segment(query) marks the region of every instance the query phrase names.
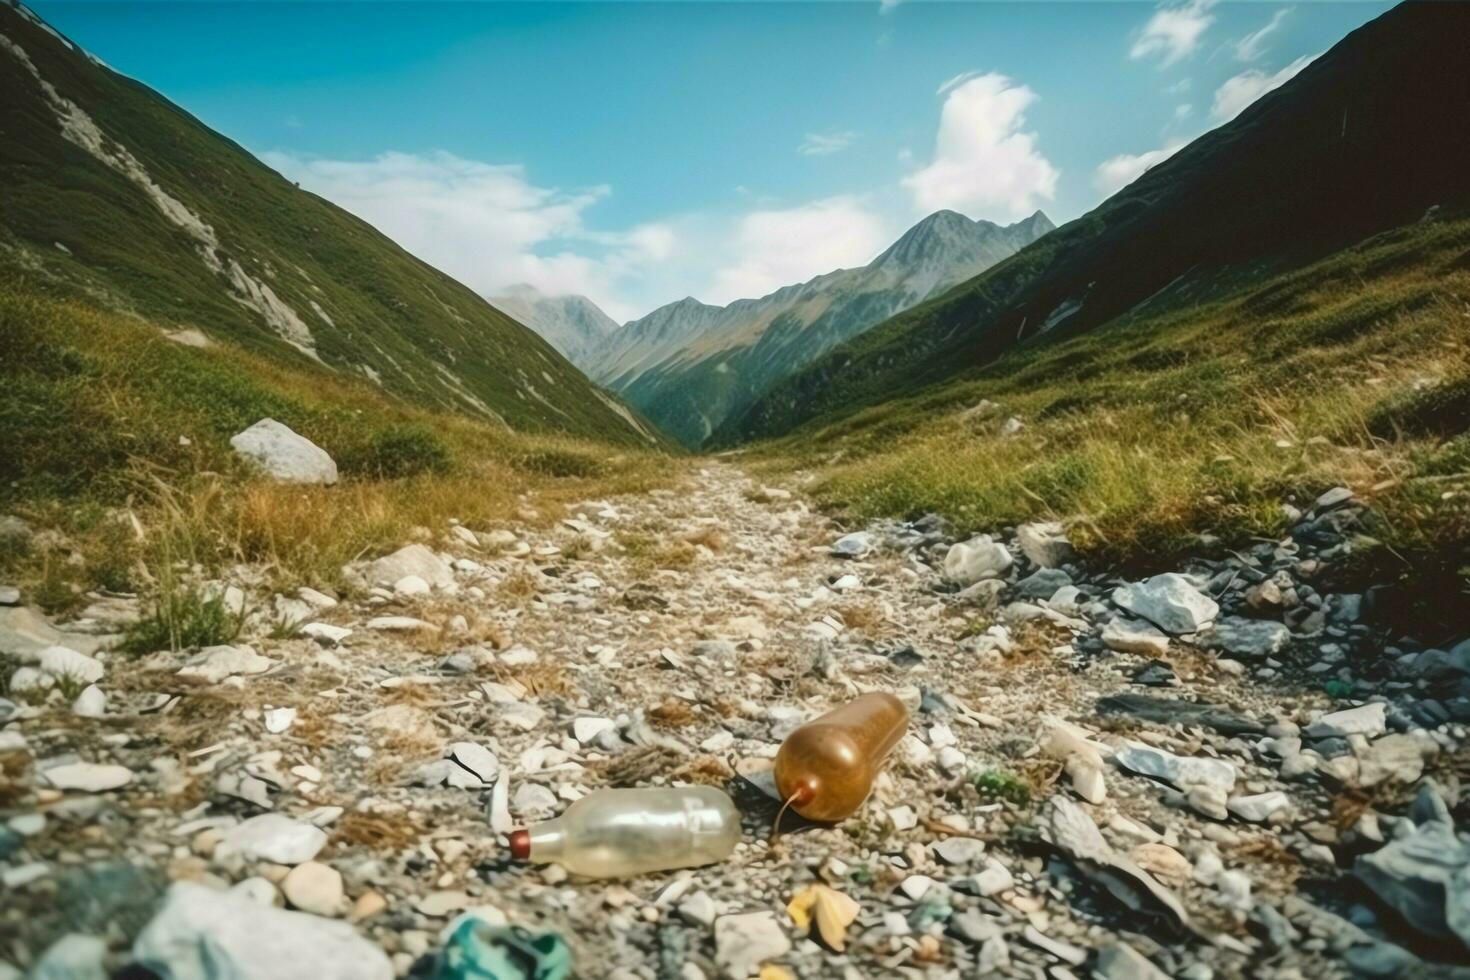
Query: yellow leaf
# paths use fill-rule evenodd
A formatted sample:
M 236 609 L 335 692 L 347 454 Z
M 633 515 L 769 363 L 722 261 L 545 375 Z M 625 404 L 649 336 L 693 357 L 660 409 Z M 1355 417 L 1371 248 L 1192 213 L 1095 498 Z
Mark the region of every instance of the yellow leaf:
M 787 907 L 788 913 L 797 927 L 805 932 L 810 933 L 814 919 L 817 933 L 826 945 L 835 951 L 842 952 L 845 948 L 847 927 L 851 925 L 860 911 L 858 903 L 848 896 L 823 884 L 813 884 L 794 895 Z
M 783 967 L 772 964 L 762 967 L 758 975 L 758 980 L 796 980 L 795 974 Z

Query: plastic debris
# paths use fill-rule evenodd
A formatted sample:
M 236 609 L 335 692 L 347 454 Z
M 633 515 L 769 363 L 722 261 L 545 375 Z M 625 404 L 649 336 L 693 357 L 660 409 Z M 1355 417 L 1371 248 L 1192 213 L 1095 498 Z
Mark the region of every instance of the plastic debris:
M 554 932 L 533 933 L 520 927 L 497 925 L 469 914 L 452 927 L 429 980 L 564 980 L 573 976 L 571 951 L 564 939 Z
M 828 947 L 837 952 L 844 952 L 847 928 L 853 923 L 860 911 L 860 905 L 849 896 L 823 884 L 813 884 L 798 892 L 787 905 L 787 912 L 800 930 L 810 934 L 814 923 L 817 934 Z
M 908 727 L 908 710 L 898 698 L 886 693 L 869 693 L 843 705 L 796 729 L 783 741 L 775 761 L 775 781 L 782 800 L 804 818 L 821 822 L 836 822 L 854 813 L 867 798 L 877 775 Z
M 706 785 L 674 788 L 601 789 L 573 803 L 562 816 L 510 834 L 509 845 L 514 858 L 542 863 L 557 862 L 571 872 L 591 877 L 623 877 L 649 872 L 706 865 L 726 860 L 740 839 L 740 815 L 726 792 Z

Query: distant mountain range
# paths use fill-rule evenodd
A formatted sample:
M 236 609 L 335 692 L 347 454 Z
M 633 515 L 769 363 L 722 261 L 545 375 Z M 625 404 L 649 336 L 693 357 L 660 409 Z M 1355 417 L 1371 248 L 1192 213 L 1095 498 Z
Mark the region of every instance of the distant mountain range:
M 0 3 L 0 276 L 6 288 L 72 297 L 137 316 L 168 332 L 186 331 L 198 341 L 234 344 L 287 366 L 360 380 L 414 405 L 447 409 L 529 431 L 557 432 L 646 445 L 661 439 L 626 406 L 591 383 L 549 344 L 451 278 L 415 258 L 366 223 L 298 187 L 146 86 L 111 70 L 15 2 Z
M 1464 44 L 1470 33 L 1470 3 L 1404 3 L 1349 35 L 1280 88 L 1262 97 L 1231 122 L 1195 140 L 1093 210 L 931 302 L 909 309 L 782 379 L 740 415 L 729 418 L 709 442 L 717 447 L 786 433 L 810 420 L 842 416 L 986 365 L 1018 344 L 1046 343 L 1142 311 L 1153 313 L 1197 303 L 1209 295 L 1294 268 L 1385 230 L 1418 220 L 1437 205 L 1447 211 L 1470 203 L 1470 145 L 1462 123 L 1470 114 L 1470 72 L 1465 69 Z
M 611 332 L 608 318 L 583 296 L 547 298 L 525 287 L 491 300 L 548 339 L 598 382 L 620 394 L 681 443 L 696 448 L 727 419 L 745 410 L 765 389 L 841 342 L 997 263 L 1055 227 L 1041 211 L 1008 227 L 971 219 L 952 211 L 940 211 L 922 220 L 867 266 L 832 272 L 756 299 L 742 299 L 723 307 L 704 304 L 691 297 L 666 305 Z
M 589 370 L 608 337 L 619 329 L 619 324 L 587 297 L 573 294 L 549 297 L 529 285 L 521 284 L 486 298 L 496 307 L 532 329 L 584 372 Z

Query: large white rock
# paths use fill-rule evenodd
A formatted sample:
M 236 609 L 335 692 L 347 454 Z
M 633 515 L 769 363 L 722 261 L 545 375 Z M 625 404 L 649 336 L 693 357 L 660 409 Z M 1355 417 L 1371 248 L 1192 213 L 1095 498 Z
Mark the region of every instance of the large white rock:
M 309 440 L 274 419 L 265 418 L 232 437 L 230 441 L 236 452 L 258 464 L 268 475 L 279 481 L 312 484 L 334 484 L 338 478 L 337 465 L 327 453 Z
M 103 665 L 98 660 L 75 651 L 64 646 L 54 645 L 41 651 L 39 659 L 39 668 L 56 679 L 69 678 L 89 685 L 102 679 L 105 673 Z
M 391 980 L 396 975 L 385 953 L 346 923 L 262 905 L 243 897 L 188 882 L 177 882 L 169 889 L 163 906 L 138 937 L 132 949 L 136 962 L 165 980 L 263 980 Z
M 1214 600 L 1198 591 L 1188 579 L 1176 573 L 1164 573 L 1138 583 L 1125 584 L 1114 590 L 1112 597 L 1114 603 L 1133 614 L 1149 621 L 1171 634 L 1186 634 L 1198 632 L 1213 621 L 1219 613 L 1219 606 Z
M 365 577 L 369 585 L 380 586 L 391 588 L 404 579 L 411 576 L 416 577 L 434 588 L 443 588 L 453 584 L 455 580 L 452 568 L 428 547 L 417 543 L 406 546 L 391 554 L 371 562 L 365 570 Z
M 983 580 L 1001 577 L 1012 564 L 1013 558 L 1005 546 L 986 535 L 979 535 L 967 541 L 954 544 L 947 553 L 942 566 L 943 574 L 946 579 L 961 586 L 968 586 Z
M 327 842 L 327 835 L 318 827 L 280 814 L 266 813 L 249 819 L 225 831 L 218 847 L 229 853 L 237 853 L 248 860 L 263 860 L 281 864 L 294 865 L 312 860 Z
M 1115 761 L 1130 771 L 1166 781 L 1182 789 L 1194 786 L 1210 786 L 1227 792 L 1235 785 L 1236 771 L 1233 764 L 1214 758 L 1178 756 L 1161 749 L 1135 742 L 1128 742 L 1125 747 L 1114 755 Z

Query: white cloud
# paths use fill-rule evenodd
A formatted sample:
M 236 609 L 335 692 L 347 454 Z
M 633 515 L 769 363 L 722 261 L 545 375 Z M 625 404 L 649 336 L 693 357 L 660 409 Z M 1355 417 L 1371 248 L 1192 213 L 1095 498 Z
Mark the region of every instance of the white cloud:
M 867 264 L 889 241 L 889 233 L 882 220 L 857 197 L 838 196 L 791 208 L 753 211 L 739 218 L 727 244 L 721 249 L 731 258 L 714 273 L 710 287 L 699 297 L 706 302 L 724 304 L 739 298 L 760 297 L 782 286 L 800 282 L 836 269 Z
M 1298 58 L 1276 73 L 1269 75 L 1260 70 L 1252 69 L 1228 79 L 1215 93 L 1211 115 L 1217 120 L 1223 122 L 1233 119 L 1243 110 L 1265 94 L 1277 88 L 1295 76 L 1320 55 L 1311 55 Z
M 887 14 L 902 3 L 905 0 L 880 0 L 879 7 L 880 14 Z
M 1136 38 L 1129 52 L 1130 58 L 1137 60 L 1155 55 L 1160 57 L 1159 67 L 1168 67 L 1185 58 L 1195 50 L 1205 32 L 1215 20 L 1209 11 L 1215 0 L 1191 0 L 1187 3 L 1164 6 L 1158 8 Z
M 1188 103 L 1183 103 L 1176 106 L 1174 112 L 1175 119 L 1181 121 L 1189 117 L 1193 111 L 1193 105 Z
M 994 72 L 956 76 L 938 90 L 945 95 L 933 162 L 902 180 L 919 209 L 925 213 L 948 207 L 976 216 L 1024 217 L 1054 195 L 1059 171 L 1036 149 L 1036 133 L 1022 131 L 1025 110 L 1038 96 L 1029 88 Z
M 368 221 L 407 250 L 482 294 L 492 294 L 514 283 L 528 283 L 550 295 L 574 292 L 590 295 L 614 317 L 632 312 L 621 298 L 623 286 L 675 250 L 674 230 L 656 222 L 619 232 L 592 231 L 583 226 L 583 212 L 610 192 L 605 185 L 571 192 L 534 185 L 520 166 L 488 164 L 441 152 L 424 155 L 390 152 L 362 162 L 304 157 L 282 152 L 267 152 L 261 158 L 284 175 Z
M 804 155 L 824 155 L 836 153 L 849 148 L 858 138 L 859 134 L 853 131 L 842 131 L 825 133 L 807 133 L 803 142 L 798 148 L 798 153 Z
M 1283 8 L 1276 11 L 1268 22 L 1261 28 L 1236 41 L 1234 45 L 1236 58 L 1243 62 L 1253 61 L 1264 52 L 1264 43 L 1268 37 L 1278 29 L 1283 21 L 1290 13 L 1292 8 Z
M 1186 140 L 1176 139 L 1157 149 L 1135 155 L 1123 154 L 1108 159 L 1097 167 L 1093 181 L 1094 187 L 1105 195 L 1109 196 L 1131 183 L 1152 167 L 1166 160 L 1186 144 Z

